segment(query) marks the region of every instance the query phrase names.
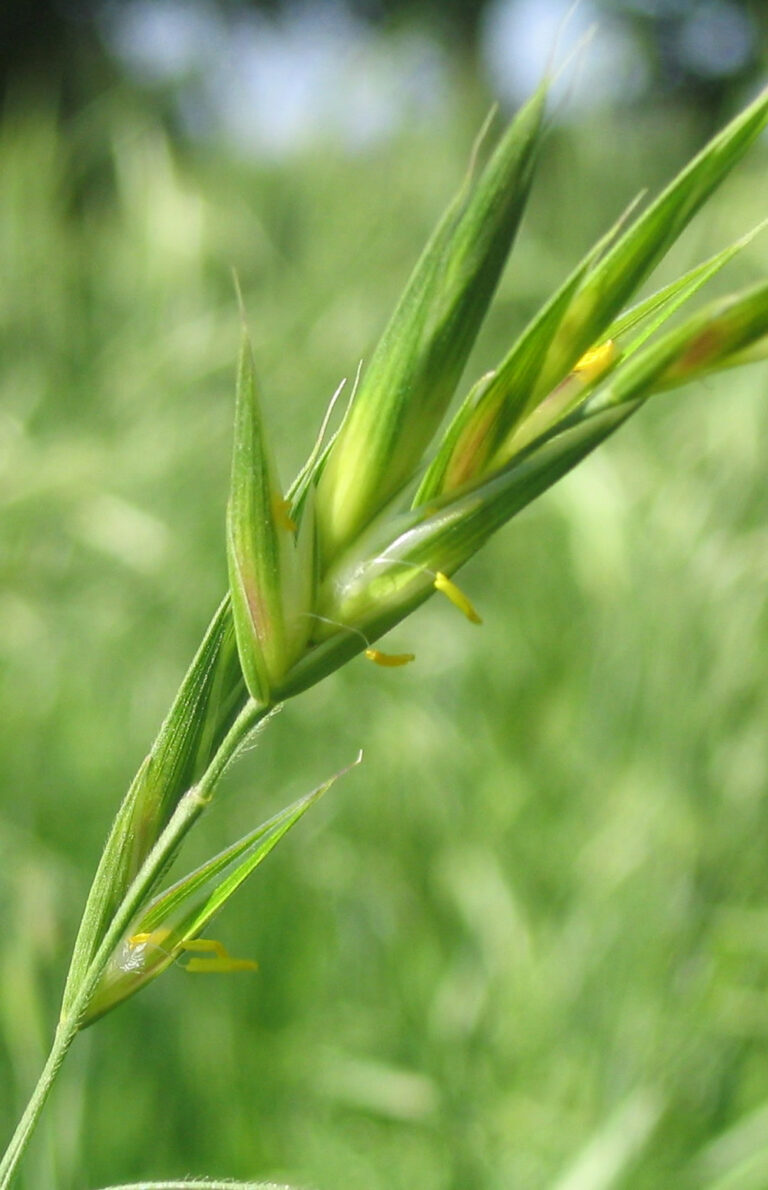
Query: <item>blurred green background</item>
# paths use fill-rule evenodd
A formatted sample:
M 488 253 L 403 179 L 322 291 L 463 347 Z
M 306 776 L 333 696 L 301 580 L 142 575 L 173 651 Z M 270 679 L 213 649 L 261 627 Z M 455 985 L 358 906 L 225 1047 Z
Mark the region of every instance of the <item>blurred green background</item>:
M 463 575 L 485 625 L 477 631 L 444 601 L 432 601 L 392 636 L 392 649 L 416 649 L 415 665 L 388 673 L 360 661 L 288 706 L 231 774 L 183 858 L 200 860 L 365 750 L 365 760 L 297 828 L 217 922 L 215 936 L 261 964 L 258 975 L 192 977 L 174 969 L 84 1037 L 69 1060 L 18 1182 L 27 1190 L 89 1190 L 115 1181 L 189 1174 L 282 1180 L 321 1190 L 695 1190 L 763 1190 L 768 1184 L 768 615 L 767 369 L 757 365 L 657 402 L 498 537 Z M 229 268 L 239 270 L 284 478 L 310 448 L 327 397 L 369 351 L 428 231 L 461 177 L 474 134 L 495 92 L 511 104 L 545 56 L 563 9 L 555 4 L 174 4 L 149 1 L 107 5 L 8 4 L 0 20 L 3 111 L 0 138 L 0 1124 L 11 1130 L 45 1054 L 79 911 L 112 813 L 155 732 L 226 581 L 223 536 L 238 322 Z M 521 237 L 467 376 L 476 375 L 503 354 L 522 322 L 641 186 L 657 188 L 751 92 L 765 67 L 763 4 L 637 2 L 581 7 L 564 49 L 597 14 L 601 26 L 581 77 L 560 100 Z M 669 279 L 766 217 L 768 149 L 764 140 L 681 241 L 658 278 Z M 765 235 L 731 266 L 720 290 L 766 275 Z

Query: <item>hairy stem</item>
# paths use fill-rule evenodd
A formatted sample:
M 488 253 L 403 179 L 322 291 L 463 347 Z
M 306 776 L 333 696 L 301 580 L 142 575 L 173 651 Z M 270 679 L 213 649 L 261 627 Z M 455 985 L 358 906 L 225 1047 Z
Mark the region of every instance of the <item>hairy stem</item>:
M 77 1026 L 70 1021 L 62 1021 L 56 1031 L 50 1053 L 37 1083 L 0 1164 L 0 1190 L 5 1190 L 10 1185 L 18 1163 L 26 1148 L 30 1137 L 44 1106 L 63 1061 L 77 1033 Z

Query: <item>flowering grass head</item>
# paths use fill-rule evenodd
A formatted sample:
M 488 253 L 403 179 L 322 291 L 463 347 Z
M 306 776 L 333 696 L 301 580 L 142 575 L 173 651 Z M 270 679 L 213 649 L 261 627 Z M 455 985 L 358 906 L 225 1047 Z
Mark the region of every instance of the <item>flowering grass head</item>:
M 478 145 L 467 177 L 430 239 L 335 432 L 331 432 L 333 404 L 308 460 L 287 492 L 282 489 L 261 410 L 256 360 L 244 330 L 236 386 L 235 435 L 226 534 L 229 585 L 162 727 L 120 807 L 94 879 L 75 945 L 54 1044 L 41 1079 L 0 1164 L 0 1190 L 7 1188 L 64 1055 L 77 1033 L 178 963 L 194 974 L 253 973 L 255 957 L 232 957 L 224 943 L 204 935 L 212 919 L 331 782 L 281 812 L 170 886 L 160 888 L 187 835 L 212 803 L 226 768 L 287 699 L 323 679 L 358 654 L 384 669 L 398 670 L 414 660 L 414 652 L 388 652 L 379 638 L 434 594 L 450 602 L 458 614 L 477 626 L 482 616 L 454 576 L 499 528 L 586 457 L 654 396 L 715 372 L 768 356 L 768 280 L 690 313 L 690 299 L 746 244 L 748 236 L 632 306 L 633 294 L 768 123 L 768 92 L 764 92 L 719 133 L 640 215 L 634 204 L 576 266 L 516 337 L 497 366 L 476 381 L 450 414 L 456 390 L 522 220 L 545 127 L 546 83 L 515 117 L 481 169 Z
M 63 1009 L 88 1023 L 182 958 L 190 970 L 226 971 L 249 967 L 200 934 L 208 921 L 314 799 L 304 800 L 161 894 L 157 881 L 212 797 L 221 773 L 252 731 L 281 704 L 360 654 L 382 668 L 399 669 L 414 660 L 414 653 L 382 650 L 378 639 L 435 593 L 448 600 L 465 619 L 479 625 L 481 614 L 453 576 L 492 535 L 605 440 L 653 395 L 764 354 L 768 337 L 768 282 L 671 321 L 747 242 L 748 236 L 632 306 L 632 295 L 768 123 L 768 92 L 764 92 L 719 133 L 643 212 L 634 203 L 575 267 L 512 342 L 500 364 L 473 384 L 440 432 L 521 222 L 544 132 L 547 86 L 543 85 L 508 126 L 481 169 L 479 144 L 464 182 L 428 243 L 335 431 L 326 437 L 334 403 L 305 465 L 287 492 L 281 486 L 262 413 L 254 352 L 244 329 L 237 377 L 234 449 L 226 535 L 230 586 L 165 722 L 118 815 L 81 926 Z

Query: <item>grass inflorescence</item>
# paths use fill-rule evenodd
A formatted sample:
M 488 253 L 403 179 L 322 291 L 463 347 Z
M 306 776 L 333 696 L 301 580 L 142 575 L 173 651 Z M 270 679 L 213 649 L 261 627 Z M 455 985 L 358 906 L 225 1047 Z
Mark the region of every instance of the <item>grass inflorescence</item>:
M 482 617 L 454 576 L 503 525 L 570 471 L 655 395 L 763 356 L 768 342 L 768 282 L 759 283 L 688 312 L 687 302 L 733 258 L 740 241 L 627 310 L 634 293 L 762 131 L 768 118 L 766 93 L 728 124 L 641 214 L 630 210 L 578 264 L 554 294 L 510 342 L 501 360 L 473 384 L 441 432 L 526 207 L 546 122 L 544 85 L 505 130 L 483 166 L 475 163 L 426 248 L 341 418 L 329 424 L 291 487 L 282 486 L 263 413 L 254 346 L 244 325 L 236 383 L 235 437 L 226 532 L 229 586 L 167 716 L 120 809 L 92 886 L 72 958 L 56 1040 L 46 1071 L 0 1167 L 0 1186 L 8 1185 L 63 1058 L 76 1035 L 180 960 L 197 972 L 248 971 L 255 965 L 202 934 L 213 917 L 330 783 L 299 800 L 160 891 L 168 866 L 213 800 L 228 766 L 281 704 L 328 677 L 359 653 L 386 668 L 399 668 L 415 654 L 379 648 L 380 638 L 437 593 L 476 625 Z

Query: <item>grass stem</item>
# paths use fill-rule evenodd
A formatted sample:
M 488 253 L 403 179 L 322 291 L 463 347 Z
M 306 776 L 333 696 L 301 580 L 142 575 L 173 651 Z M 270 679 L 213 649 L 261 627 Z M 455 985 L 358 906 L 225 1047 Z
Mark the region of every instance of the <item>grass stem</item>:
M 182 797 L 173 815 L 130 886 L 115 914 L 94 958 L 78 988 L 70 1010 L 59 1022 L 48 1058 L 35 1088 L 0 1163 L 0 1190 L 5 1190 L 9 1186 L 66 1055 L 80 1028 L 89 1003 L 114 950 L 132 919 L 172 859 L 186 834 L 208 805 L 219 780 L 243 744 L 272 708 L 249 699 L 231 727 L 199 782 Z
M 66 1055 L 78 1031 L 77 1025 L 70 1021 L 61 1021 L 56 1031 L 50 1052 L 37 1084 L 29 1100 L 0 1164 L 0 1190 L 5 1190 L 10 1185 L 19 1162 L 25 1151 L 34 1128 L 46 1102 L 51 1089 Z

